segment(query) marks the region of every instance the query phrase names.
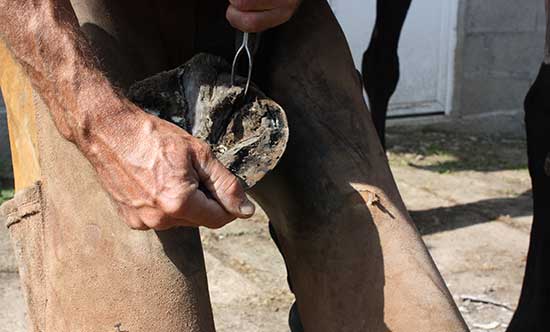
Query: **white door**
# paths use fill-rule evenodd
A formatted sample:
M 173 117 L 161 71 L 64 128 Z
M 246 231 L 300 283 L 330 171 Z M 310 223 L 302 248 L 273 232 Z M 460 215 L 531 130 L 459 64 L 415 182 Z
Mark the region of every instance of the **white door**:
M 401 65 L 401 77 L 397 90 L 390 103 L 390 116 L 401 116 L 444 113 L 448 114 L 451 110 L 452 102 L 454 57 L 456 42 L 456 29 L 458 0 L 413 0 L 404 28 L 399 49 L 399 53 Z M 363 54 L 369 43 L 376 15 L 376 0 L 329 0 L 335 14 L 338 18 L 347 36 L 357 67 L 360 68 Z

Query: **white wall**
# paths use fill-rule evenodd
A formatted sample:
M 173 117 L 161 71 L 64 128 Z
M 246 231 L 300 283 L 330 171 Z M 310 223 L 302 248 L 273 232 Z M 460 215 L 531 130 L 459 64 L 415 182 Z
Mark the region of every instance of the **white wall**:
M 401 62 L 401 80 L 390 106 L 393 114 L 437 112 L 450 112 L 452 103 L 452 89 L 454 61 L 454 52 L 456 45 L 456 29 L 458 0 L 413 0 L 403 33 L 399 50 Z M 346 33 L 358 69 L 361 63 L 363 53 L 368 45 L 375 20 L 376 10 L 376 0 L 328 0 Z

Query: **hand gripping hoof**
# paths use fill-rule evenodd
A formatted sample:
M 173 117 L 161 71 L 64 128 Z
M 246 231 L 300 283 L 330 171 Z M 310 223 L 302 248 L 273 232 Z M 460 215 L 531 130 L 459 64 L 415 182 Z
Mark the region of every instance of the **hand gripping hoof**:
M 129 89 L 128 98 L 148 112 L 173 123 L 210 145 L 216 157 L 235 175 L 241 180 L 246 189 L 251 188 L 276 166 L 285 151 L 289 135 L 288 123 L 283 108 L 268 98 L 252 84 L 246 93 L 243 84 L 232 85 L 231 66 L 221 58 L 206 54 L 199 54 L 183 65 L 175 69 L 157 74 L 135 84 Z M 246 82 L 245 78 L 237 77 L 236 83 Z

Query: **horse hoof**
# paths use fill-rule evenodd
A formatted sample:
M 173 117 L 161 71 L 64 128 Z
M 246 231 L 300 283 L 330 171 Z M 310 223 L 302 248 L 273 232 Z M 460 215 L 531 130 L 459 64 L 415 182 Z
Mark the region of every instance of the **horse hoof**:
M 241 180 L 246 189 L 251 188 L 276 166 L 285 151 L 289 135 L 287 118 L 282 107 L 268 98 L 253 84 L 245 96 L 244 89 L 245 79 L 238 77 L 236 86 L 231 85 L 231 66 L 221 58 L 206 54 L 199 54 L 183 65 L 175 69 L 160 73 L 132 85 L 128 92 L 129 99 L 148 112 L 175 124 L 210 145 L 216 157 L 235 175 Z

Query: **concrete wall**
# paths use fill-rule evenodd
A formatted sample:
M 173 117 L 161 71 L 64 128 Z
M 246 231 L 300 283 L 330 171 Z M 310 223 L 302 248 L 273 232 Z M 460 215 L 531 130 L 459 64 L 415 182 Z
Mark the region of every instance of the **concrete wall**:
M 9 179 L 13 178 L 11 163 L 10 151 L 9 144 L 8 131 L 7 126 L 6 111 L 2 97 L 0 92 L 0 179 Z
M 524 97 L 537 72 L 542 59 L 545 29 L 545 19 L 544 0 L 414 0 L 405 25 L 400 45 L 401 78 L 398 88 L 391 101 L 391 109 L 400 111 L 400 115 L 419 115 L 426 111 L 430 113 L 444 111 L 454 116 L 462 116 L 521 110 Z M 347 36 L 357 66 L 360 66 L 363 53 L 368 44 L 376 14 L 376 2 L 386 0 L 329 0 Z
M 468 115 L 507 110 L 521 109 L 524 97 L 539 68 L 543 55 L 545 20 L 544 0 L 462 0 L 460 5 L 458 31 L 458 44 L 457 48 L 454 105 L 454 115 Z

